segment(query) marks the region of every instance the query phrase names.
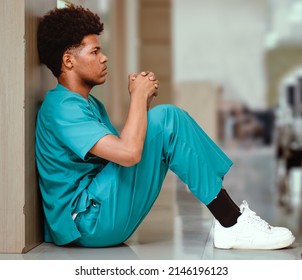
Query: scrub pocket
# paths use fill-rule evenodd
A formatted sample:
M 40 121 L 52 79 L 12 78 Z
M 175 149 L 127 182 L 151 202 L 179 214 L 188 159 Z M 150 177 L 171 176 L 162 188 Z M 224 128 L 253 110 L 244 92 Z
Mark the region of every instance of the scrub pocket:
M 84 212 L 79 213 L 76 217 L 74 221 L 80 233 L 84 236 L 90 235 L 94 235 L 96 230 L 100 214 L 101 204 L 95 201 L 96 200 L 91 200 L 90 204 Z

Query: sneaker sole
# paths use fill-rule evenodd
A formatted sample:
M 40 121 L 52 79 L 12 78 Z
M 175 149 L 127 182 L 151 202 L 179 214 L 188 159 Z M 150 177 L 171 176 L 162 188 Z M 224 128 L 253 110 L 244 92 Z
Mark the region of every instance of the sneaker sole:
M 286 240 L 281 241 L 283 242 L 276 243 L 272 245 L 268 246 L 258 246 L 251 244 L 249 245 L 251 246 L 247 246 L 232 244 L 234 245 L 220 244 L 214 241 L 214 247 L 220 249 L 239 249 L 258 250 L 275 250 L 284 248 L 288 247 L 293 244 L 294 240 L 295 242 L 295 238 L 292 234 L 292 236 Z

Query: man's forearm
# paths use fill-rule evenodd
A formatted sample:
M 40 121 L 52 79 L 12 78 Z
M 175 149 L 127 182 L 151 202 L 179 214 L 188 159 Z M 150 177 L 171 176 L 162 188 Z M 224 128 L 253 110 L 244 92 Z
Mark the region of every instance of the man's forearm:
M 120 137 L 121 140 L 128 148 L 131 151 L 140 159 L 143 149 L 146 134 L 147 126 L 147 101 L 145 96 L 142 94 L 139 96 L 131 96 L 131 98 L 128 115 L 124 126 L 121 132 Z

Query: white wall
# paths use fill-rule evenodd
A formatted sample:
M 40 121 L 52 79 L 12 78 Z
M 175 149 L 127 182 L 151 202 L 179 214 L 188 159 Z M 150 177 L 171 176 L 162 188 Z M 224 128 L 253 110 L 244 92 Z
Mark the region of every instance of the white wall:
M 241 100 L 251 107 L 256 108 L 261 108 L 266 106 L 265 98 L 266 86 L 264 64 L 264 48 L 267 19 L 266 10 L 266 0 L 185 0 L 173 0 L 173 67 L 173 81 L 177 83 L 188 82 L 209 81 L 223 85 L 226 99 L 232 99 Z

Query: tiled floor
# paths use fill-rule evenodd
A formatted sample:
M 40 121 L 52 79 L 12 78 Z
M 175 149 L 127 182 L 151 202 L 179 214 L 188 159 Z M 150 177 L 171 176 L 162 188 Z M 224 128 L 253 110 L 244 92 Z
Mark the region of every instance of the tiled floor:
M 273 225 L 288 226 L 296 236 L 296 240 L 292 247 L 286 249 L 273 251 L 265 250 L 221 250 L 213 248 L 212 231 L 213 219 L 206 207 L 200 204 L 174 174 L 168 173 L 162 192 L 150 213 L 135 234 L 123 246 L 101 249 L 92 249 L 68 247 L 61 248 L 50 244 L 42 244 L 26 254 L 21 255 L 13 254 L 0 255 L 0 259 L 115 259 L 170 260 L 181 259 L 196 260 L 201 259 L 208 260 L 217 259 L 222 260 L 226 259 L 233 260 L 241 259 L 250 260 L 297 260 L 302 258 L 302 237 L 300 199 L 295 198 L 295 204 L 291 213 L 278 205 L 278 199 L 276 183 L 276 165 L 272 148 L 253 148 L 249 150 L 234 150 L 227 152 L 235 164 L 225 179 L 224 184 L 229 193 L 239 205 L 243 199 L 248 201 L 251 208 Z

